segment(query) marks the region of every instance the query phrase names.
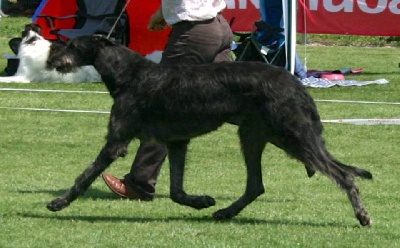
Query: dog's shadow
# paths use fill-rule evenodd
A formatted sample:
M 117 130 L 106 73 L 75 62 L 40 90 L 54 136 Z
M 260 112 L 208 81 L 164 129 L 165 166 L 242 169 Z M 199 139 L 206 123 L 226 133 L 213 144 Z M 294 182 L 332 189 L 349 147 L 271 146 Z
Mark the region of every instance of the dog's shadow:
M 84 199 L 99 200 L 121 199 L 122 198 L 115 194 L 110 191 L 108 192 L 94 188 L 89 190 L 80 198 Z M 50 190 L 45 189 L 43 190 L 21 190 L 17 191 L 17 193 L 24 194 L 47 194 L 52 195 L 56 197 L 63 195 L 67 190 L 68 189 Z M 169 198 L 169 196 L 167 195 L 157 194 L 157 198 Z
M 111 191 L 105 191 L 93 188 L 89 189 L 91 190 L 86 191 L 82 197 L 82 199 L 101 200 L 118 200 L 122 198 Z M 18 190 L 17 193 L 22 194 L 47 194 L 52 195 L 56 197 L 63 195 L 68 189 L 50 190 L 45 189 L 43 190 Z M 276 202 L 291 202 L 295 200 L 291 199 L 257 199 L 257 201 Z M 217 196 L 214 198 L 218 201 L 233 201 L 238 198 L 234 196 L 228 197 L 221 196 Z M 156 193 L 156 199 L 170 199 L 170 196 L 166 194 L 162 194 Z
M 88 216 L 76 216 L 72 215 L 68 216 L 64 215 L 52 215 L 42 214 L 44 215 L 29 213 L 18 213 L 18 215 L 25 218 L 46 219 L 52 219 L 66 221 L 77 220 L 87 222 L 131 222 L 140 223 L 157 222 L 161 221 L 166 222 L 186 221 L 190 222 L 211 223 L 227 223 L 227 222 L 239 225 L 257 224 L 274 225 L 279 226 L 284 225 L 318 227 L 349 227 L 348 225 L 332 222 L 320 223 L 307 221 L 285 220 L 287 219 L 275 220 L 271 220 L 255 218 L 247 218 L 238 216 L 231 220 L 217 221 L 210 216 L 193 216 L 183 215 L 179 217 L 127 217 L 105 216 L 98 216 L 92 215 Z M 114 199 L 118 200 L 121 198 L 111 192 L 107 192 L 97 189 L 91 189 L 84 194 L 83 198 L 95 200 L 107 200 Z M 22 194 L 33 193 L 54 195 L 55 197 L 63 194 L 67 189 L 61 189 L 59 190 L 38 190 L 34 191 L 28 190 L 17 191 Z M 157 198 L 169 198 L 169 195 L 157 194 Z M 222 200 L 224 197 L 216 197 L 217 200 Z M 228 200 L 232 200 L 231 196 L 224 198 Z M 359 225 L 354 225 L 354 227 L 359 227 Z
M 217 221 L 210 216 L 190 216 L 184 215 L 180 217 L 132 217 L 98 216 L 90 215 L 92 216 L 76 216 L 72 215 L 68 216 L 64 215 L 45 215 L 26 213 L 18 213 L 17 215 L 24 218 L 45 219 L 52 219 L 60 221 L 80 221 L 93 223 L 94 222 L 111 222 L 115 223 L 122 222 L 143 223 L 160 222 L 179 222 L 184 221 L 188 222 L 222 224 L 227 223 L 239 225 L 260 225 L 260 224 L 264 225 L 285 226 L 283 225 L 296 226 L 321 227 L 331 227 L 350 228 L 348 227 L 360 228 L 360 226 L 356 224 L 350 226 L 342 223 L 332 222 L 319 223 L 315 222 L 282 219 L 280 220 L 273 220 L 253 218 L 237 217 L 233 219 L 221 221 Z

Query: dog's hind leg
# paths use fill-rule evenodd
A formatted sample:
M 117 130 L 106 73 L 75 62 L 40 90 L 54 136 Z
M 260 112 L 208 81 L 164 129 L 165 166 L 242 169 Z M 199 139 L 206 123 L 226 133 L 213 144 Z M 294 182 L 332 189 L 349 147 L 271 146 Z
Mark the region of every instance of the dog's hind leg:
M 189 140 L 184 141 L 178 141 L 167 143 L 168 152 L 168 156 L 170 164 L 170 196 L 173 201 L 179 204 L 188 206 L 192 207 L 196 209 L 201 209 L 209 207 L 215 205 L 215 201 L 212 197 L 205 195 L 201 196 L 191 195 L 186 194 L 183 188 L 183 182 L 185 166 L 186 155 L 187 151 L 187 147 Z
M 329 167 L 329 171 L 325 174 L 339 185 L 347 194 L 349 200 L 353 208 L 355 215 L 359 222 L 363 226 L 368 226 L 372 225 L 372 221 L 369 216 L 367 211 L 363 205 L 361 199 L 359 192 L 359 189 L 355 183 L 354 176 L 360 176 L 368 179 L 372 179 L 372 175 L 368 172 L 364 171 L 360 174 L 354 173 L 355 172 L 352 168 L 356 167 L 351 167 L 337 162 L 333 160 L 329 160 L 327 163 Z M 356 169 L 361 171 L 360 169 L 356 168 Z
M 367 211 L 364 207 L 361 200 L 358 187 L 355 183 L 354 177 L 356 176 L 367 179 L 372 179 L 372 175 L 367 171 L 340 163 L 332 157 L 326 149 L 324 144 L 321 138 L 316 137 L 313 143 L 313 139 L 303 142 L 296 143 L 300 146 L 298 151 L 303 151 L 293 155 L 305 164 L 312 167 L 326 176 L 339 185 L 346 193 L 351 203 L 357 219 L 359 220 L 360 224 L 364 226 L 371 225 L 372 223 Z M 296 144 L 295 140 L 291 142 Z
M 83 171 L 83 173 L 79 176 L 77 178 L 74 185 L 63 195 L 53 200 L 47 204 L 47 208 L 52 211 L 57 211 L 61 210 L 69 205 L 73 201 L 83 194 L 89 187 L 92 183 L 113 161 L 119 157 L 122 157 L 126 155 L 129 142 L 114 142 L 108 141 L 94 162 Z
M 372 226 L 372 221 L 369 216 L 367 211 L 363 205 L 360 196 L 359 189 L 355 183 L 354 178 L 356 176 L 366 179 L 372 179 L 372 174 L 367 171 L 351 166 L 343 164 L 329 156 L 331 159 L 327 162 L 330 164 L 330 170 L 338 170 L 342 173 L 330 173 L 329 177 L 337 183 L 346 192 L 349 199 L 353 208 L 355 215 L 359 222 L 363 226 Z
M 239 127 L 239 135 L 243 154 L 247 171 L 247 175 L 246 188 L 244 194 L 236 201 L 228 207 L 217 211 L 213 215 L 214 219 L 221 220 L 233 218 L 235 216 L 249 204 L 254 201 L 257 197 L 265 192 L 262 180 L 262 173 L 261 166 L 262 154 L 267 142 L 266 135 L 262 129 L 258 128 L 257 129 L 257 122 L 252 122 L 256 124 L 256 125 L 243 125 Z

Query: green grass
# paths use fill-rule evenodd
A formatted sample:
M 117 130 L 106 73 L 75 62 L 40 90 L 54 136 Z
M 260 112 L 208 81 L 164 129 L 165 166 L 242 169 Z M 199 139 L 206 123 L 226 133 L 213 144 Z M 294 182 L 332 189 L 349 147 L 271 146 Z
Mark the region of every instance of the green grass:
M 245 185 L 245 173 L 234 126 L 226 125 L 216 132 L 193 140 L 189 152 L 185 187 L 188 192 L 198 194 L 208 193 L 217 199 L 217 206 L 199 211 L 173 203 L 168 197 L 169 191 L 168 162 L 164 165 L 157 187 L 157 198 L 152 202 L 137 202 L 119 199 L 111 193 L 100 179 L 96 181 L 85 195 L 63 211 L 53 213 L 44 208 L 47 202 L 60 195 L 73 184 L 75 177 L 93 161 L 103 144 L 108 118 L 105 114 L 47 112 L 0 109 L 1 138 L 0 143 L 0 247 L 216 247 L 400 247 L 400 213 L 399 125 L 365 125 L 325 124 L 325 137 L 329 150 L 341 161 L 370 170 L 374 176 L 374 181 L 358 180 L 363 200 L 374 221 L 372 228 L 361 228 L 354 217 L 346 195 L 326 178 L 318 174 L 311 179 L 307 178 L 303 166 L 272 146 L 268 146 L 263 157 L 263 175 L 266 192 L 231 221 L 219 222 L 212 221 L 211 214 L 218 209 L 229 205 L 243 193 Z M 348 77 L 359 80 L 389 79 L 389 84 L 358 87 L 335 87 L 328 89 L 308 89 L 315 99 L 331 99 L 400 102 L 399 58 L 397 49 L 388 47 L 312 46 L 299 46 L 300 57 L 307 58 L 307 66 L 311 69 L 336 69 L 344 67 L 363 67 L 366 71 L 360 75 Z M 100 110 L 108 111 L 112 103 L 108 94 L 39 93 L 8 91 L 0 91 L 0 107 L 30 107 L 60 109 Z M 351 118 L 400 118 L 400 105 L 317 102 L 322 119 Z M 19 88 L 106 91 L 102 84 L 34 84 L 1 84 L 0 88 Z M 8 50 L 7 39 L 18 35 L 25 22 L 17 18 L 14 26 L 8 23 L 7 32 L 16 32 L 12 35 L 4 33 L 3 26 L 11 19 L 3 18 L 0 22 L 0 54 Z M 130 146 L 130 154 L 125 158 L 119 160 L 107 170 L 118 176 L 122 176 L 129 171 L 138 144 L 135 140 Z M 0 59 L 0 68 L 4 68 L 5 60 Z

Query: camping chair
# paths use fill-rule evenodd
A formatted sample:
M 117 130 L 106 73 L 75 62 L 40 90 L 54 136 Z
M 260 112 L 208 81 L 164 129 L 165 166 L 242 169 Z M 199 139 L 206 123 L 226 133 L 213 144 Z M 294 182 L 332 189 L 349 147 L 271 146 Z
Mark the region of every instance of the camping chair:
M 259 61 L 283 67 L 286 65 L 285 42 L 283 23 L 283 17 L 282 0 L 260 0 L 260 11 L 262 20 L 254 23 L 251 33 L 239 34 L 235 33 L 239 38 L 238 42 L 240 45 L 232 51 L 236 54 L 236 61 Z M 301 79 L 306 78 L 307 74 L 299 56 L 296 53 L 295 60 L 295 75 Z
M 48 24 L 51 29 L 50 33 L 58 36 L 59 40 L 71 39 L 79 36 L 86 35 L 99 34 L 108 35 L 113 26 L 124 7 L 126 1 L 122 0 L 77 0 L 78 9 L 76 15 L 61 16 L 55 17 L 57 16 L 42 15 L 37 17 L 46 18 Z M 121 17 L 118 21 L 110 37 L 115 40 L 124 45 L 129 45 L 129 23 L 127 14 L 123 13 Z M 75 19 L 75 26 L 70 29 L 55 29 L 55 21 L 66 20 L 64 19 Z
M 239 44 L 237 48 L 233 50 L 236 56 L 236 61 L 258 61 L 279 66 L 285 66 L 286 62 L 285 55 L 284 37 L 282 33 L 283 29 L 279 28 L 274 28 L 270 26 L 263 21 L 259 21 L 254 23 L 252 33 L 234 33 L 239 37 L 238 44 Z

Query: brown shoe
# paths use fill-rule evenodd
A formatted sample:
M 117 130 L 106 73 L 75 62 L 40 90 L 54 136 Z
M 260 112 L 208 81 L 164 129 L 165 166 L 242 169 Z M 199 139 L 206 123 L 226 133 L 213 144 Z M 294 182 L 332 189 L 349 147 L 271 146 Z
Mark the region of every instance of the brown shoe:
M 153 200 L 154 195 L 146 193 L 142 195 L 137 192 L 138 191 L 143 191 L 139 189 L 137 191 L 128 185 L 122 180 L 113 176 L 113 175 L 107 173 L 103 173 L 102 176 L 103 179 L 106 184 L 110 189 L 112 191 L 116 194 L 124 198 L 128 198 L 134 200 L 149 201 Z

